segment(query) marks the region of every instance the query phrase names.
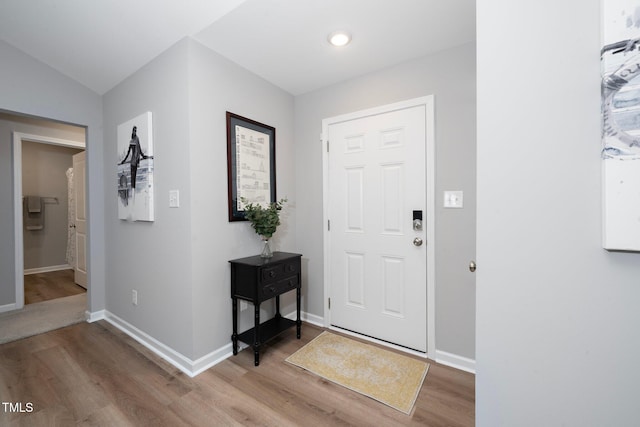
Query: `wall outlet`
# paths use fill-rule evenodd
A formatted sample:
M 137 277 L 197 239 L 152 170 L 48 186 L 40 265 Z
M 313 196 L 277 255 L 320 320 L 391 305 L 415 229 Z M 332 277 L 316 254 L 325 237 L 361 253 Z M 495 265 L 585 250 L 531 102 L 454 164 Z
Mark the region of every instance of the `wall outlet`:
M 138 294 L 137 290 L 132 290 L 132 304 L 137 306 L 138 304 Z

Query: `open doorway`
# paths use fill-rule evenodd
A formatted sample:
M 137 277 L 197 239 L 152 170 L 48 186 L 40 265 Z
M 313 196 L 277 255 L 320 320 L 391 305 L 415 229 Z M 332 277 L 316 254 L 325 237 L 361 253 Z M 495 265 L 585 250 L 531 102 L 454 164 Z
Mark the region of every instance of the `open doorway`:
M 19 132 L 18 136 L 21 140 L 22 191 L 24 291 L 24 305 L 80 294 L 86 292 L 86 274 L 78 274 L 85 271 L 84 261 L 78 263 L 77 231 L 76 218 L 78 209 L 76 205 L 80 200 L 84 212 L 83 184 L 79 195 L 76 195 L 78 184 L 83 182 L 84 168 L 84 148 L 78 146 L 79 141 L 57 139 L 55 144 L 51 142 L 49 135 L 27 135 Z M 49 134 L 46 128 L 40 132 Z
M 10 165 L 2 180 L 7 184 L 3 189 L 6 199 L 13 202 L 4 206 L 13 208 L 13 215 L 9 214 L 8 209 L 4 209 L 3 214 L 6 219 L 12 217 L 13 221 L 4 223 L 3 235 L 13 235 L 13 257 L 7 255 L 2 262 L 2 268 L 13 272 L 14 280 L 5 282 L 0 289 L 0 295 L 3 295 L 3 303 L 0 307 L 0 322 L 1 326 L 0 343 L 11 341 L 85 320 L 87 305 L 87 292 L 80 287 L 79 294 L 39 301 L 25 306 L 25 267 L 28 273 L 45 274 L 71 269 L 63 252 L 61 261 L 53 261 L 45 255 L 36 255 L 37 263 L 25 265 L 25 233 L 33 233 L 36 242 L 44 238 L 36 233 L 41 224 L 28 223 L 32 229 L 26 232 L 23 195 L 32 195 L 23 192 L 23 148 L 30 144 L 35 147 L 46 148 L 59 147 L 66 155 L 78 152 L 85 153 L 87 128 L 35 117 L 0 111 L 0 141 L 5 148 L 11 147 Z M 40 191 L 29 190 L 40 197 L 40 211 L 44 210 L 44 228 L 55 227 L 50 214 L 57 212 L 62 215 L 62 224 L 57 232 L 64 236 L 67 231 L 67 210 L 66 201 L 69 195 L 51 192 L 47 189 Z M 43 166 L 37 166 L 37 174 L 44 174 Z M 52 178 L 45 176 L 38 179 L 45 182 Z M 34 157 L 48 157 L 41 152 Z M 85 192 L 84 182 L 81 191 Z M 63 180 L 61 186 L 67 187 Z M 61 174 L 66 178 L 64 169 Z
M 0 113 L 0 125 L 10 129 L 13 141 L 15 252 L 15 309 L 20 309 L 26 304 L 36 304 L 60 298 L 86 293 L 86 259 L 84 250 L 80 251 L 78 246 L 85 246 L 86 236 L 84 224 L 86 210 L 84 206 L 85 172 L 84 151 L 86 147 L 86 128 L 43 119 L 5 113 Z M 78 210 L 83 217 L 81 245 L 77 245 L 75 217 Z M 82 272 L 78 286 L 76 278 L 79 265 Z M 81 168 L 77 168 L 76 156 L 82 159 Z M 82 202 L 82 209 L 77 209 L 77 199 Z M 86 310 L 86 294 L 82 308 Z

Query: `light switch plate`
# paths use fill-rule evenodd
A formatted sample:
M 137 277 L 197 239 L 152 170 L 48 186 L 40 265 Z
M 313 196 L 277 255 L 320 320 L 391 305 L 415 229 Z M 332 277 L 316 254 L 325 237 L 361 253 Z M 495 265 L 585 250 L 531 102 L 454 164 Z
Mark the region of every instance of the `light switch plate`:
M 463 191 L 444 191 L 444 208 L 463 208 Z
M 169 193 L 169 207 L 174 208 L 178 208 L 179 206 L 179 190 L 170 190 Z

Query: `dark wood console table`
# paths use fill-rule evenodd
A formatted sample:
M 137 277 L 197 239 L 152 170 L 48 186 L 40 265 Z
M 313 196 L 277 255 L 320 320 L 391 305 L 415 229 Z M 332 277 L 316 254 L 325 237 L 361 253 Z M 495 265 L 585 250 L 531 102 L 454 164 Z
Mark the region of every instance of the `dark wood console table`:
M 229 261 L 231 265 L 231 291 L 233 319 L 233 330 L 232 339 L 234 356 L 238 354 L 238 340 L 250 345 L 254 351 L 254 365 L 259 366 L 259 350 L 261 345 L 276 336 L 295 325 L 297 330 L 297 338 L 300 339 L 301 329 L 300 309 L 301 293 L 301 254 L 278 252 L 274 252 L 272 257 L 266 259 L 259 256 L 248 257 Z M 253 328 L 238 334 L 238 299 L 249 301 L 254 305 L 255 324 Z M 296 321 L 282 317 L 280 313 L 280 295 L 290 291 L 296 289 Z M 261 323 L 260 316 L 260 303 L 276 297 L 276 312 L 273 318 Z

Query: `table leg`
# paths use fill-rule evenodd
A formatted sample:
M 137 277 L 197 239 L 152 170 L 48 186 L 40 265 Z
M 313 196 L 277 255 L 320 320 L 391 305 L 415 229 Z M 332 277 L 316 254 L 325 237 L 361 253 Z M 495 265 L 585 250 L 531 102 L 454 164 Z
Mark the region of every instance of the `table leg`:
M 300 308 L 301 304 L 301 289 L 299 286 L 296 290 L 296 331 L 297 339 L 300 339 L 301 335 L 301 312 Z
M 254 317 L 255 315 L 254 324 L 254 343 L 253 347 L 254 351 L 254 365 L 257 366 L 259 365 L 259 358 L 260 336 L 259 330 L 260 322 L 260 303 L 255 301 L 254 306 Z
M 281 317 L 280 310 L 280 295 L 279 295 L 275 297 L 276 309 L 275 318 L 279 318 Z
M 232 298 L 232 306 L 233 320 L 233 324 L 232 343 L 233 355 L 237 355 L 238 351 L 238 339 L 237 328 L 238 324 L 237 319 L 237 298 Z

